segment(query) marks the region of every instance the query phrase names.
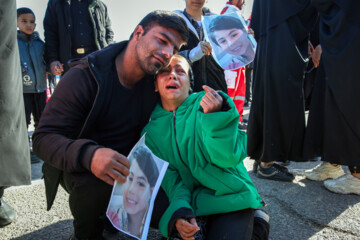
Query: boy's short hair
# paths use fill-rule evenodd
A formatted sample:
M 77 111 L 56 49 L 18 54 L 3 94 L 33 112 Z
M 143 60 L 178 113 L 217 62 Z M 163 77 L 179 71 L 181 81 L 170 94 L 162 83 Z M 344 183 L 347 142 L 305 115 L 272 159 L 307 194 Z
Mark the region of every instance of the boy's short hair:
M 175 13 L 169 11 L 158 10 L 154 11 L 153 11 L 148 14 L 142 19 L 138 25 L 142 26 L 144 30 L 144 34 L 146 34 L 154 25 L 158 25 L 165 28 L 169 28 L 173 29 L 179 33 L 182 38 L 183 41 L 187 42 L 189 35 L 189 31 L 186 23 L 182 18 L 182 17 Z M 131 34 L 130 39 L 132 38 L 133 34 Z
M 214 33 L 215 31 L 224 30 L 235 28 L 237 29 L 240 27 L 242 31 L 245 31 L 245 29 L 241 22 L 241 20 L 231 16 L 221 15 L 219 16 L 218 16 L 211 21 L 209 25 L 209 30 L 210 34 L 209 34 L 211 39 L 215 44 L 219 45 L 215 38 Z
M 18 8 L 17 11 L 17 19 L 20 15 L 25 14 L 29 14 L 29 13 L 33 15 L 35 18 L 35 14 L 34 13 L 30 8 L 22 7 L 23 8 Z

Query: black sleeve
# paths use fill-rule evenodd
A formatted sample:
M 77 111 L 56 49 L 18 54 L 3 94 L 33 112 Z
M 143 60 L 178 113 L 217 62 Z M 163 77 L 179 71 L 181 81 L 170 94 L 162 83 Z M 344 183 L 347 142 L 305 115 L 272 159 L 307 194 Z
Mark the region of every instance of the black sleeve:
M 44 29 L 45 51 L 45 60 L 48 66 L 52 62 L 56 60 L 60 61 L 59 60 L 58 50 L 59 44 L 59 38 L 58 27 L 57 16 L 55 8 L 54 1 L 49 1 L 48 4 L 43 22 Z
M 59 169 L 69 172 L 76 172 L 90 170 L 91 159 L 96 149 L 101 147 L 95 141 L 88 139 L 76 139 L 82 129 L 92 107 L 97 90 L 97 86 L 95 81 L 89 78 L 84 69 L 74 68 L 69 70 L 61 79 L 54 93 L 47 104 L 41 118 L 38 126 L 33 136 L 33 148 L 35 153 L 46 162 Z
M 192 210 L 188 208 L 183 208 L 185 207 L 178 209 L 172 216 L 169 222 L 168 227 L 168 236 L 175 236 L 177 232 L 175 225 L 177 219 L 181 218 L 188 219 L 194 218 L 196 217 Z

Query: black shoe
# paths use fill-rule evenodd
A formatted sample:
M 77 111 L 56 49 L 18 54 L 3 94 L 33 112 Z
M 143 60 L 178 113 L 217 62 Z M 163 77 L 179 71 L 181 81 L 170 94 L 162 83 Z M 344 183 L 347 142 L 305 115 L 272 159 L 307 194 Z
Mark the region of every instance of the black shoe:
M 262 164 L 259 164 L 259 165 L 257 173 L 257 177 L 265 179 L 281 181 L 293 181 L 295 178 L 293 174 L 289 172 L 287 168 L 282 166 L 275 163 L 274 163 L 265 168 L 260 165 Z
M 31 164 L 38 163 L 42 160 L 31 151 L 30 152 Z
M 244 130 L 248 129 L 247 128 L 247 123 L 243 122 L 239 122 L 238 128 Z
M 259 163 L 255 160 L 253 164 L 253 172 L 256 173 L 257 173 L 258 169 Z
M 0 227 L 6 226 L 7 225 L 11 223 L 14 219 L 16 214 L 15 212 L 4 200 L 0 198 Z

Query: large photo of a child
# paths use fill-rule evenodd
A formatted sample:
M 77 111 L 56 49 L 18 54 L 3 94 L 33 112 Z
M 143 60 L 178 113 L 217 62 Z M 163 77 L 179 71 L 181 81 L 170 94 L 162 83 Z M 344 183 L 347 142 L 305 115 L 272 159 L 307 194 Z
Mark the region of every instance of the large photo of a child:
M 217 63 L 225 70 L 234 70 L 242 67 L 250 63 L 254 60 L 256 47 L 256 42 L 252 36 L 248 34 L 248 30 L 245 21 L 239 12 L 231 12 L 221 15 L 215 15 L 205 16 L 203 20 L 205 36 L 210 43 L 213 50 L 212 54 Z
M 166 170 L 168 163 L 156 157 L 144 143 L 145 135 L 144 135 L 135 146 L 130 153 L 128 157 L 130 161 L 130 173 L 125 183 L 121 184 L 117 182 L 115 183 L 107 211 L 107 216 L 112 223 L 114 227 L 121 231 L 138 239 L 146 239 L 149 227 L 154 200 L 155 198 Z

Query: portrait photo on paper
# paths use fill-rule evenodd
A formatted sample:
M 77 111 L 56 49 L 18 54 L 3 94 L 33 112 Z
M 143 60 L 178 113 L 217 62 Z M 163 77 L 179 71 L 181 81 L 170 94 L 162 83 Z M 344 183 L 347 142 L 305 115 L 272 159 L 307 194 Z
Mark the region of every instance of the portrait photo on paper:
M 150 149 L 145 146 L 144 137 L 137 143 L 128 156 L 130 163 L 129 175 L 123 184 L 115 182 L 110 200 L 106 214 L 113 226 L 119 230 L 129 235 L 138 239 L 146 239 L 149 227 L 154 201 L 167 167 L 168 163 L 158 158 L 152 153 Z
M 234 70 L 242 67 L 250 63 L 254 60 L 256 47 L 256 42 L 252 36 L 253 35 L 248 34 L 248 30 L 245 21 L 239 12 L 232 12 L 221 15 L 215 15 L 205 16 L 203 20 L 204 23 L 205 35 L 207 39 L 210 43 L 213 49 L 212 54 L 217 63 L 225 70 Z

